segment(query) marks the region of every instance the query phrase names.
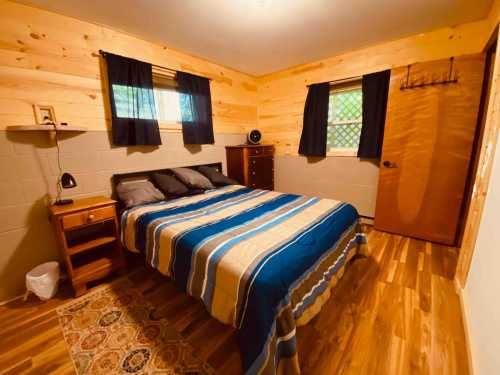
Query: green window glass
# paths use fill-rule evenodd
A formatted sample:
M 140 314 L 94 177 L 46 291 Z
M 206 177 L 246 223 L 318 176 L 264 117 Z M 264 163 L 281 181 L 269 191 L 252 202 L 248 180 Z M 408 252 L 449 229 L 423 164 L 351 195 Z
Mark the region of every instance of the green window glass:
M 130 118 L 151 120 L 155 118 L 154 114 L 156 113 L 153 91 L 154 90 L 138 87 L 114 84 L 112 85 L 117 118 Z
M 173 87 L 159 87 L 155 86 L 153 90 L 130 86 L 113 84 L 113 92 L 116 109 L 117 117 L 122 118 L 136 118 L 149 120 L 155 118 L 161 123 L 180 123 L 182 120 L 187 121 L 192 121 L 192 114 L 190 108 L 191 103 L 189 95 L 181 94 Z M 181 113 L 185 114 L 183 119 Z
M 361 87 L 358 85 L 340 89 L 332 89 L 329 99 L 328 129 L 327 136 L 327 152 L 333 152 L 337 150 L 349 150 L 356 151 L 359 145 L 359 141 L 362 123 L 362 94 Z

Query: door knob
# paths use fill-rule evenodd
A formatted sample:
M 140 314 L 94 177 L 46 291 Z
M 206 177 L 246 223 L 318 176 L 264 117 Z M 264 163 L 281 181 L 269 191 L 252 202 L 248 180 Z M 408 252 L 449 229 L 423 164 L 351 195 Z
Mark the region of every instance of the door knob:
M 386 160 L 386 161 L 383 162 L 383 166 L 387 168 L 397 168 L 397 164 Z

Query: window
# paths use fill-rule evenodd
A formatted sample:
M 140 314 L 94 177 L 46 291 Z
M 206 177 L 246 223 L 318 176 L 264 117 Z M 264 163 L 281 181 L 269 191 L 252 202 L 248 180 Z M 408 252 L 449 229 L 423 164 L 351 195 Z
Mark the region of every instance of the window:
M 327 155 L 350 156 L 355 156 L 358 148 L 362 124 L 362 96 L 361 83 L 358 82 L 332 86 L 329 98 L 328 128 L 327 133 Z
M 120 118 L 135 118 L 149 120 L 153 119 L 154 104 L 150 89 L 124 85 L 114 84 L 112 85 L 116 110 L 116 116 Z
M 156 107 L 156 113 L 160 128 L 167 128 L 180 129 L 182 120 L 181 111 L 181 104 L 185 107 L 186 99 L 177 90 L 177 84 L 173 77 L 162 74 L 156 73 L 153 73 L 154 96 Z M 188 113 L 186 110 L 184 113 Z
M 154 87 L 154 95 L 156 107 L 157 118 L 160 123 L 181 123 L 180 102 L 180 94 L 173 89 L 169 89 Z
M 180 129 L 182 120 L 181 111 L 181 105 L 185 108 L 189 108 L 190 104 L 189 95 L 181 95 L 176 88 L 176 83 L 174 79 L 166 75 L 153 74 L 153 80 L 154 88 L 151 96 L 151 90 L 143 88 L 123 85 L 113 84 L 113 88 L 117 117 L 128 118 L 153 119 L 153 111 L 156 110 L 156 115 L 160 128 L 175 129 Z M 187 121 L 192 120 L 188 109 L 184 112 Z M 129 100 L 134 97 L 137 100 Z M 152 102 L 154 97 L 154 107 Z

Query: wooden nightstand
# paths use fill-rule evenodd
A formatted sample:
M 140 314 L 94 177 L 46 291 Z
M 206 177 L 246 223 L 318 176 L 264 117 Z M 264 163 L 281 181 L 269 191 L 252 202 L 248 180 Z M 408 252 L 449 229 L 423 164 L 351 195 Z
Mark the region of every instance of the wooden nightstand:
M 116 213 L 116 201 L 105 197 L 94 197 L 76 200 L 72 204 L 50 207 L 50 212 L 54 225 L 60 248 L 67 270 L 68 275 L 74 288 L 77 297 L 87 291 L 86 283 L 101 278 L 116 270 L 123 269 L 125 264 L 123 252 L 120 241 L 120 234 L 118 220 Z

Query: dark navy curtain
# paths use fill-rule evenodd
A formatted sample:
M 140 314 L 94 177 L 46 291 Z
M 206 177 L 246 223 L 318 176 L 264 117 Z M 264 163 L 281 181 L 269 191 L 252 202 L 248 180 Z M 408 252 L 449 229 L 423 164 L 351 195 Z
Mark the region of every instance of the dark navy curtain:
M 177 76 L 178 90 L 180 94 L 180 103 L 182 122 L 182 129 L 184 144 L 214 144 L 214 139 L 212 117 L 212 111 L 210 87 L 209 79 L 184 72 L 177 72 Z
M 299 154 L 306 156 L 326 157 L 326 151 L 327 129 L 330 87 L 330 84 L 328 82 L 310 85 L 304 109 L 303 126 L 299 148 Z
M 361 158 L 371 158 L 380 159 L 382 150 L 386 112 L 390 80 L 390 70 L 386 70 L 380 72 L 364 75 L 362 78 L 362 127 L 359 146 L 357 156 Z
M 104 53 L 107 68 L 109 88 L 109 94 L 112 116 L 112 135 L 113 145 L 160 145 L 161 141 L 155 106 L 153 89 L 152 70 L 151 64 L 128 58 L 108 53 Z

